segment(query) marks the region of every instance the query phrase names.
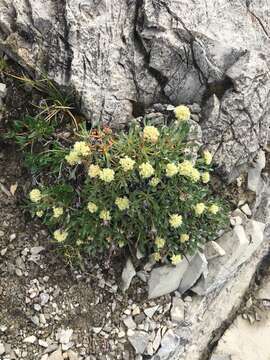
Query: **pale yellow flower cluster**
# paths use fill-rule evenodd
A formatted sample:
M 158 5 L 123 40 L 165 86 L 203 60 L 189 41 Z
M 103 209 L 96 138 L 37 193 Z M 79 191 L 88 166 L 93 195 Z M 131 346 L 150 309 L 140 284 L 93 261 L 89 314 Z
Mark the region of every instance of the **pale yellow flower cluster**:
M 143 178 L 147 178 L 151 177 L 154 173 L 154 169 L 150 163 L 148 162 L 144 163 L 142 163 L 139 167 L 139 172 L 142 177 Z
M 216 204 L 212 204 L 214 205 L 211 205 L 208 209 L 209 212 L 215 215 L 216 214 L 219 212 L 219 208 Z
M 153 126 L 145 126 L 144 130 L 143 131 L 143 138 L 147 141 L 151 141 L 149 142 L 155 143 L 157 142 L 160 134 L 157 128 Z
M 195 212 L 195 214 L 199 216 L 203 214 L 203 213 L 206 209 L 206 205 L 203 203 L 197 203 L 194 208 Z
M 196 216 L 197 215 L 202 215 L 206 210 L 210 213 L 214 215 L 216 215 L 219 211 L 219 206 L 215 204 L 210 205 L 207 209 L 207 206 L 203 203 L 197 203 L 194 208 Z
M 188 107 L 184 105 L 180 105 L 176 107 L 175 107 L 174 111 L 176 119 L 180 121 L 185 121 L 189 120 L 191 115 L 190 111 Z
M 68 232 L 64 230 L 59 229 L 55 231 L 54 232 L 54 239 L 59 242 L 64 242 L 68 236 Z
M 110 221 L 111 219 L 110 211 L 106 210 L 102 210 L 100 213 L 99 217 L 101 217 L 99 218 L 105 221 Z
M 155 177 L 151 179 L 149 183 L 151 185 L 149 186 L 155 187 L 160 183 L 160 179 L 156 177 Z
M 201 174 L 201 178 L 202 182 L 206 184 L 207 183 L 210 181 L 210 176 L 209 172 L 204 172 Z
M 40 218 L 44 215 L 44 211 L 42 210 L 40 210 L 36 212 L 36 216 Z
M 213 156 L 212 155 L 208 150 L 205 150 L 203 153 L 203 157 L 206 165 L 210 165 L 212 161 Z
M 193 167 L 192 163 L 188 160 L 184 160 L 183 162 L 178 165 L 178 170 L 180 175 L 184 176 L 191 179 L 191 181 L 196 182 L 198 182 L 200 178 L 200 174 L 198 170 Z
M 81 163 L 81 158 L 84 157 L 89 156 L 91 151 L 89 146 L 86 142 L 82 141 L 78 141 L 77 143 L 76 141 L 73 147 L 73 148 L 68 155 L 65 156 L 66 161 L 72 166 L 73 165 Z
M 92 164 L 89 166 L 88 173 L 88 174 L 90 178 L 94 178 L 99 176 L 101 171 L 100 167 L 97 165 Z
M 131 157 L 126 156 L 125 157 L 120 159 L 120 164 L 122 168 L 125 171 L 123 172 L 127 172 L 133 170 L 135 162 L 135 161 L 130 158 Z
M 166 176 L 168 177 L 172 177 L 178 173 L 178 169 L 177 165 L 176 165 L 173 163 L 169 163 L 168 165 L 167 163 L 166 170 Z
M 98 209 L 97 205 L 95 203 L 91 202 L 90 202 L 87 204 L 87 208 L 90 213 L 96 213 Z
M 189 241 L 190 237 L 188 234 L 184 233 L 180 235 L 180 241 L 181 243 L 185 243 L 185 242 Z
M 33 189 L 29 194 L 30 200 L 35 203 L 41 202 L 40 201 L 42 198 L 42 194 L 39 189 Z
M 129 207 L 129 201 L 127 197 L 117 197 L 115 201 L 115 203 L 119 209 L 119 210 L 123 211 L 128 209 Z
M 101 170 L 99 175 L 100 179 L 107 183 L 109 183 L 114 180 L 114 176 L 115 174 L 114 170 L 113 170 L 109 168 L 105 168 Z
M 162 249 L 165 245 L 166 242 L 165 239 L 161 238 L 162 237 L 157 237 L 155 240 L 155 244 L 157 248 L 158 249 Z
M 176 265 L 181 262 L 182 258 L 183 257 L 179 254 L 177 255 L 173 255 L 171 258 L 171 263 L 174 265 Z
M 151 256 L 154 261 L 157 262 L 161 260 L 161 255 L 157 252 L 156 252 L 151 255 Z
M 170 225 L 174 228 L 177 228 L 181 226 L 182 224 L 182 216 L 178 214 L 171 214 L 170 217 L 169 221 Z
M 98 177 L 103 181 L 107 183 L 113 182 L 115 174 L 114 170 L 107 168 L 102 169 L 97 165 L 92 164 L 89 166 L 88 173 L 88 174 L 90 178 L 94 178 Z
M 63 209 L 62 207 L 53 207 L 53 216 L 54 218 L 58 218 L 63 215 L 64 210 Z

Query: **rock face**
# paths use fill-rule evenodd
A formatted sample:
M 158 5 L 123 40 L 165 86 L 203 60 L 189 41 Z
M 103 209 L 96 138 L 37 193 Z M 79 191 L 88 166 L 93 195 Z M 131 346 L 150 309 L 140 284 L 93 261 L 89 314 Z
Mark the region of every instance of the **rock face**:
M 241 315 L 238 315 L 230 327 L 226 331 L 218 343 L 213 355 L 210 360 L 216 360 L 225 358 L 243 360 L 251 360 L 255 359 L 262 360 L 266 359 L 270 357 L 270 348 L 267 341 L 270 334 L 270 315 L 269 311 L 270 285 L 269 275 L 264 283 L 255 296 L 255 298 L 262 300 L 266 300 L 265 306 L 263 302 L 256 303 L 256 310 L 249 309 L 250 314 L 255 314 L 256 320 L 250 321 L 253 317 L 247 316 L 245 320 Z
M 168 101 L 173 104 L 198 102 L 202 105 L 205 115 L 203 126 L 204 142 L 217 152 L 216 159 L 224 173 L 232 175 L 238 167 L 246 163 L 267 140 L 267 128 L 269 121 L 269 96 L 270 84 L 268 62 L 270 25 L 269 21 L 270 5 L 267 0 L 235 2 L 224 0 L 209 2 L 202 0 L 189 1 L 131 0 L 106 0 L 88 2 L 79 0 L 0 0 L 0 48 L 28 68 L 45 71 L 60 84 L 67 85 L 75 89 L 78 104 L 84 112 L 94 122 L 102 120 L 118 126 L 128 121 L 131 116 L 141 114 L 144 108 L 155 102 Z

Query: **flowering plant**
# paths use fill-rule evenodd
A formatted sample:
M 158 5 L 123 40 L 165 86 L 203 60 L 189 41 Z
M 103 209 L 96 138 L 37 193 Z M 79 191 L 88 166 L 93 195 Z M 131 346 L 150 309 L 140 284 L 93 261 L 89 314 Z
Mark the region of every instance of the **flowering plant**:
M 142 127 L 137 124 L 132 124 L 127 132 L 113 133 L 109 128 L 82 130 L 74 144 L 65 154 L 62 165 L 68 174 L 57 180 L 55 184 L 44 185 L 31 190 L 29 203 L 32 213 L 40 218 L 51 229 L 54 239 L 66 252 L 87 253 L 92 254 L 107 249 L 128 246 L 132 252 L 137 248 L 153 257 L 157 261 L 167 258 L 174 264 L 178 263 L 185 254 L 192 253 L 206 241 L 213 240 L 226 221 L 226 208 L 214 194 L 209 184 L 212 156 L 207 150 L 194 157 L 195 144 L 188 140 L 189 126 L 189 109 L 183 106 L 174 111 L 177 121 L 159 128 L 146 124 Z

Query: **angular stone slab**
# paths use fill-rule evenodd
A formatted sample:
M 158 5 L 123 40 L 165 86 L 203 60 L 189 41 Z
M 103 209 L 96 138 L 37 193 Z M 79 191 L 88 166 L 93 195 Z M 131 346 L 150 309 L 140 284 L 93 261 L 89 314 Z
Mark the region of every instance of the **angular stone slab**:
M 173 266 L 167 265 L 156 268 L 152 270 L 148 283 L 149 287 L 148 294 L 148 298 L 151 299 L 164 295 L 171 293 L 173 291 L 177 290 L 183 277 L 183 276 L 189 265 L 188 261 L 184 258 L 177 266 Z

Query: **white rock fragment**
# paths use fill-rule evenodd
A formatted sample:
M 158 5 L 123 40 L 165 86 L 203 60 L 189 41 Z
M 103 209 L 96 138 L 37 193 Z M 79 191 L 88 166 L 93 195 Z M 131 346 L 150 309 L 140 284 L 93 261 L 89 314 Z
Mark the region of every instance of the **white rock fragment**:
M 122 290 L 125 291 L 128 289 L 134 276 L 136 275 L 136 271 L 135 270 L 132 262 L 130 258 L 128 258 L 125 266 L 122 273 Z
M 39 345 L 45 348 L 49 347 L 48 346 L 48 343 L 45 341 L 41 339 L 39 339 L 38 342 Z
M 99 334 L 102 330 L 102 327 L 92 327 L 92 329 L 95 334 Z
M 45 250 L 45 248 L 41 246 L 36 246 L 38 247 L 32 247 L 30 250 L 31 254 L 34 255 L 38 255 L 41 251 Z
M 43 292 L 39 295 L 40 301 L 41 306 L 43 306 L 47 304 L 50 298 L 50 295 L 47 293 Z
M 3 343 L 0 343 L 0 355 L 3 355 L 5 352 L 5 347 Z
M 175 349 L 179 346 L 180 342 L 180 339 L 171 329 L 166 332 L 161 341 L 161 346 L 159 350 L 156 355 L 157 359 L 170 359 L 172 354 L 174 353 Z
M 209 260 L 213 259 L 217 257 L 224 256 L 226 253 L 224 249 L 217 243 L 214 241 L 209 241 L 211 242 L 207 242 L 205 246 L 204 251 L 203 251 L 205 256 L 207 260 Z
M 141 331 L 134 331 L 132 335 L 128 336 L 128 339 L 131 344 L 135 350 L 136 354 L 143 354 L 145 351 L 149 342 L 149 335 L 147 332 Z
M 158 309 L 159 307 L 159 305 L 154 306 L 149 308 L 144 309 L 144 312 L 147 317 L 151 319 L 154 315 Z
M 184 302 L 181 298 L 175 297 L 172 300 L 172 307 L 170 313 L 172 322 L 180 322 L 184 320 L 185 303 Z
M 71 329 L 59 329 L 56 335 L 56 339 L 62 344 L 67 344 L 69 343 L 73 333 L 73 330 Z
M 79 360 L 79 358 L 78 354 L 71 350 L 68 350 L 67 354 L 69 359 L 70 360 Z
M 167 265 L 155 268 L 151 271 L 150 277 L 148 283 L 149 287 L 148 294 L 148 298 L 151 299 L 164 295 L 168 294 L 178 289 L 183 276 L 188 267 L 188 261 L 184 258 L 178 265 L 174 266 Z
M 132 317 L 133 316 L 128 316 L 124 318 L 123 321 L 125 325 L 128 329 L 132 329 L 132 330 L 136 329 L 136 325 L 137 326 Z
M 160 327 L 157 331 L 156 335 L 153 342 L 153 349 L 155 353 L 158 349 L 160 345 L 161 341 L 161 330 Z
M 62 353 L 63 352 L 59 349 L 50 354 L 49 358 L 47 359 L 50 360 L 64 360 Z
M 25 343 L 31 343 L 31 344 L 35 343 L 37 339 L 36 336 L 32 335 L 28 337 L 27 337 L 22 341 Z
M 2 99 L 6 96 L 7 92 L 7 89 L 6 84 L 2 83 L 0 83 L 0 98 Z
M 266 159 L 264 151 L 260 150 L 257 155 L 253 163 L 253 165 L 248 171 L 248 189 L 256 193 L 258 193 L 260 188 L 261 180 L 261 173 L 262 171 L 265 167 L 266 163 Z
M 204 254 L 203 254 L 199 252 L 191 258 L 189 265 L 182 278 L 178 291 L 182 294 L 183 294 L 193 286 L 203 273 L 205 273 L 207 269 L 207 265 L 208 263 Z
M 242 206 L 241 209 L 244 213 L 245 214 L 248 216 L 252 216 L 252 213 L 250 208 L 248 204 L 246 204 Z
M 269 282 L 265 284 L 264 284 L 262 288 L 260 288 L 260 289 L 256 295 L 254 296 L 259 300 L 270 300 L 270 282 Z

